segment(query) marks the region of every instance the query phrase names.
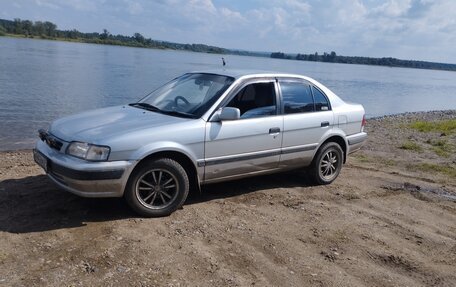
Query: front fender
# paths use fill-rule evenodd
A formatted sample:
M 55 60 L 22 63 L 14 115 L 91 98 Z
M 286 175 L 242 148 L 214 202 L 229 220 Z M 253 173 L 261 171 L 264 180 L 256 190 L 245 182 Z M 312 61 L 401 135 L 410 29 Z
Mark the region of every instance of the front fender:
M 139 161 L 153 154 L 166 151 L 178 152 L 183 154 L 192 160 L 192 161 L 196 166 L 196 161 L 200 158 L 196 154 L 196 152 L 192 150 L 187 146 L 175 142 L 165 141 L 157 141 L 159 142 L 154 142 L 147 145 L 143 146 L 137 150 L 132 153 L 131 158 L 135 159 Z
M 197 180 L 199 185 L 200 179 L 204 177 L 204 167 L 198 167 L 197 160 L 203 157 L 203 143 L 188 146 L 180 144 L 175 142 L 167 141 L 157 141 L 144 146 L 137 150 L 132 153 L 131 158 L 135 159 L 135 166 L 144 159 L 154 154 L 162 152 L 174 152 L 179 153 L 187 157 L 192 163 L 197 173 Z

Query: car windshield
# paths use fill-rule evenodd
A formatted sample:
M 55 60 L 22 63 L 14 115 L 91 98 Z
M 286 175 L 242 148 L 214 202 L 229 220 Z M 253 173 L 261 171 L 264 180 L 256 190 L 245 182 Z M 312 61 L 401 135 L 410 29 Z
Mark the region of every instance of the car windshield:
M 234 79 L 230 77 L 220 75 L 199 73 L 190 73 L 177 78 L 154 91 L 138 102 L 131 105 L 141 108 L 177 116 L 185 116 L 195 118 L 201 117 L 215 102 L 223 93 L 233 83 Z

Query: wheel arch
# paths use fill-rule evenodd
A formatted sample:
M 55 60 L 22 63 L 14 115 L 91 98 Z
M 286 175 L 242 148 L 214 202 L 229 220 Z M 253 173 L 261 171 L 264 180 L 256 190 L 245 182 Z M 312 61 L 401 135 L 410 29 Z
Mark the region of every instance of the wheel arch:
M 343 151 L 343 163 L 346 163 L 347 153 L 347 143 L 345 139 L 342 135 L 333 135 L 329 137 L 318 147 L 317 152 L 318 154 L 318 152 L 322 146 L 329 142 L 334 142 L 338 144 L 339 144 Z
M 190 185 L 190 189 L 195 188 L 199 192 L 201 191 L 200 182 L 196 166 L 189 156 L 184 153 L 178 151 L 172 150 L 163 150 L 161 151 L 154 152 L 145 156 L 139 160 L 133 169 L 132 172 L 138 168 L 146 162 L 155 160 L 161 158 L 168 158 L 174 160 L 180 164 L 184 169 L 187 173 L 189 180 Z

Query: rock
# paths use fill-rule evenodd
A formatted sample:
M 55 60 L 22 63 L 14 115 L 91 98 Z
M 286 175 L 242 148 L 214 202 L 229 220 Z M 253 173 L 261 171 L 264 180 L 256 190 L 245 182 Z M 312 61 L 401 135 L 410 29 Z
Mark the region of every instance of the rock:
M 130 269 L 124 266 L 118 266 L 116 269 L 117 271 L 121 273 L 128 272 Z
M 88 273 L 93 273 L 97 271 L 98 269 L 94 266 L 93 266 L 89 263 L 88 262 L 84 262 L 82 265 L 84 271 Z

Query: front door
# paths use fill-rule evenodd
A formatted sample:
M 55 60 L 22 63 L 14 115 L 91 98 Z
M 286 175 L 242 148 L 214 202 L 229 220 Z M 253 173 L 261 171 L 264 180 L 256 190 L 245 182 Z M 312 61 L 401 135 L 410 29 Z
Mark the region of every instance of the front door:
M 204 163 L 205 169 L 205 181 L 215 181 L 219 179 L 240 176 L 278 168 L 282 140 L 283 116 L 278 114 L 277 95 L 277 87 L 274 79 L 247 83 L 239 88 L 225 106 L 239 108 L 241 117 L 237 120 L 208 122 L 206 128 L 205 157 Z

